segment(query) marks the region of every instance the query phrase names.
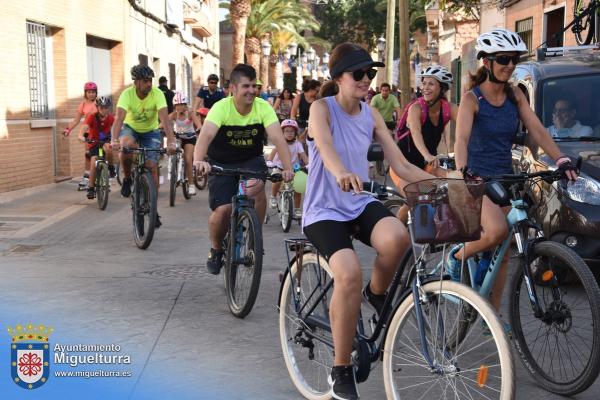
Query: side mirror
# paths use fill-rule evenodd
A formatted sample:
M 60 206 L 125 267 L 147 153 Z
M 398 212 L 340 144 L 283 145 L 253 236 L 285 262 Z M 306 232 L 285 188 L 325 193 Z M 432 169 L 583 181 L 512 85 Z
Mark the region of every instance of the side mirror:
M 373 161 L 371 162 L 379 161 L 383 161 L 384 159 L 384 154 L 382 146 L 378 143 L 372 143 L 369 148 L 368 151 L 367 157 L 368 161 Z
M 524 146 L 527 136 L 527 132 L 525 131 L 521 131 L 517 133 L 514 140 L 514 144 Z

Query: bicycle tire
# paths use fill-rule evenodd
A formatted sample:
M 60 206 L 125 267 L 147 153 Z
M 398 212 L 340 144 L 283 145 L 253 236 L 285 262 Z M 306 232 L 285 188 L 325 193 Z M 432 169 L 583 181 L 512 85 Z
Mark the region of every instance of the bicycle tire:
M 100 210 L 105 210 L 107 206 L 110 187 L 109 184 L 109 173 L 107 164 L 101 161 L 96 168 L 96 193 L 98 206 Z
M 524 332 L 524 325 L 527 331 L 533 322 L 523 324 L 521 320 L 521 306 L 526 310 L 522 317 L 530 317 L 539 322 L 539 329 L 532 329 L 538 338 L 547 323 L 537 319 L 532 312 L 528 293 L 525 285 L 523 260 L 519 271 L 511 278 L 510 317 L 515 340 L 515 346 L 522 362 L 532 377 L 545 389 L 560 395 L 570 396 L 586 390 L 596 379 L 600 370 L 600 290 L 594 276 L 580 256 L 562 244 L 551 241 L 545 241 L 535 245 L 529 267 L 534 277 L 532 284 L 535 285 L 537 295 L 544 310 L 548 309 L 545 301 L 552 300 L 544 296 L 546 289 L 561 292 L 560 309 L 554 309 L 551 317 L 559 317 L 561 312 L 567 312 L 571 320 L 565 319 L 562 324 L 552 321 L 552 325 L 547 329 L 546 338 L 552 341 L 554 356 L 558 350 L 558 361 L 551 360 L 550 368 L 554 370 L 563 353 L 570 363 L 569 368 L 575 373 L 573 358 L 580 354 L 575 346 L 584 342 L 585 330 L 590 332 L 591 344 L 589 351 L 589 357 L 577 375 L 567 376 L 568 371 L 564 371 L 566 380 L 559 382 L 544 366 L 545 356 L 541 360 L 533 354 L 537 346 L 527 340 L 528 332 Z M 571 291 L 576 294 L 577 286 L 582 286 L 589 305 L 590 315 L 582 316 L 584 298 L 576 303 L 577 307 L 569 307 L 565 300 Z M 539 269 L 552 270 L 557 279 L 555 283 L 563 284 L 562 288 L 557 285 L 544 284 L 539 278 L 543 271 Z M 561 350 L 561 336 L 566 337 L 571 330 L 576 336 L 567 345 L 567 349 Z M 583 321 L 578 333 L 573 323 Z M 580 315 L 577 321 L 572 321 L 575 313 Z M 551 333 L 555 333 L 556 338 L 547 338 Z M 544 260 L 549 260 L 549 267 L 543 264 Z M 557 303 L 555 298 L 550 305 Z M 572 280 L 578 278 L 578 283 Z M 567 328 L 566 332 L 559 331 Z M 539 259 L 539 264 L 535 261 Z
M 596 11 L 594 9 L 589 11 L 587 15 L 573 25 L 571 29 L 575 36 L 576 41 L 578 45 L 589 45 L 593 39 L 595 31 L 595 21 Z M 587 11 L 583 4 L 583 0 L 578 1 L 576 0 L 573 4 L 573 16 L 576 17 Z M 594 1 L 596 0 L 589 0 Z
M 297 337 L 298 331 L 302 329 L 307 329 L 314 334 L 326 335 L 332 340 L 330 332 L 324 331 L 315 326 L 310 327 L 299 324 L 294 301 L 294 287 L 292 279 L 296 279 L 297 273 L 296 259 L 292 259 L 290 267 L 290 273 L 286 275 L 282 288 L 279 304 L 279 331 L 280 341 L 286 366 L 291 379 L 297 390 L 306 398 L 310 400 L 327 400 L 331 398 L 330 388 L 327 379 L 330 373 L 334 358 L 332 347 L 323 342 L 314 339 L 310 342 L 318 349 L 313 349 L 314 357 L 310 358 L 308 347 L 303 346 L 300 340 L 310 338 L 307 333 Z M 306 301 L 319 284 L 324 286 L 328 280 L 332 279 L 332 273 L 324 258 L 314 253 L 307 253 L 303 255 L 300 291 L 301 300 Z M 316 307 L 312 314 L 329 319 L 329 296 L 322 301 L 321 305 Z M 316 298 L 319 294 L 315 294 L 312 298 Z
M 262 264 L 263 248 L 261 226 L 255 209 L 251 208 L 242 208 L 238 214 L 236 221 L 236 231 L 231 234 L 229 240 L 229 249 L 225 267 L 225 278 L 227 297 L 230 310 L 233 315 L 239 318 L 244 318 L 249 314 L 253 307 L 259 290 L 262 268 Z M 247 248 L 247 254 L 241 257 L 242 251 L 240 249 L 240 257 L 245 259 L 244 265 L 235 265 L 232 261 L 237 252 L 236 247 L 238 246 Z M 239 233 L 242 229 L 242 236 L 249 235 L 246 239 L 240 240 Z M 242 279 L 246 275 L 250 275 L 250 279 Z M 243 225 L 247 220 L 247 228 Z
M 182 190 L 184 198 L 187 200 L 191 199 L 192 196 L 189 192 L 189 183 L 187 178 L 186 169 L 186 165 L 185 160 L 182 160 L 183 178 L 182 185 Z
M 177 170 L 177 165 L 178 161 L 177 159 L 178 155 L 174 154 L 169 157 L 169 185 L 170 189 L 169 194 L 169 203 L 170 207 L 174 207 L 175 203 L 177 184 L 178 177 Z
M 293 195 L 289 192 L 282 192 L 280 195 L 280 203 L 278 212 L 281 226 L 285 234 L 290 230 L 292 223 L 294 208 L 293 199 Z
M 134 240 L 138 248 L 145 249 L 149 246 L 153 238 L 155 227 L 157 211 L 157 194 L 153 178 L 150 172 L 148 171 L 140 175 L 138 184 L 134 185 L 133 202 L 133 226 Z
M 120 162 L 117 158 L 117 163 L 115 167 L 115 171 L 116 179 L 118 183 L 119 186 L 122 186 L 122 173 L 120 165 Z
M 424 335 L 430 334 L 431 338 L 425 338 L 430 348 L 440 345 L 439 349 L 431 351 L 433 359 L 442 362 L 442 371 L 437 373 L 430 370 L 429 366 L 425 361 L 420 347 L 421 339 L 420 332 L 416 327 L 416 317 L 414 323 L 410 320 L 416 304 L 412 295 L 406 298 L 398 307 L 392 316 L 386 336 L 383 358 L 384 385 L 388 399 L 416 398 L 413 389 L 422 396 L 425 386 L 428 393 L 428 398 L 442 399 L 447 398 L 475 398 L 498 398 L 504 400 L 513 399 L 515 394 L 515 378 L 514 363 L 509 343 L 500 320 L 488 302 L 470 288 L 452 281 L 434 281 L 422 285 L 419 291 L 433 301 L 427 303 L 419 302 L 424 310 L 428 307 L 433 311 L 424 322 Z M 455 297 L 475 308 L 491 330 L 491 338 L 486 338 L 473 328 L 470 333 L 474 339 L 481 337 L 484 342 L 464 351 L 459 347 L 455 353 L 448 350 L 443 330 L 433 326 L 441 323 L 439 319 L 447 317 L 447 304 L 453 302 L 449 299 L 444 306 L 443 316 L 440 306 L 440 301 Z M 414 340 L 407 333 L 407 329 L 415 329 Z M 403 388 L 396 380 L 396 374 L 400 382 L 404 379 L 407 386 Z M 498 389 L 493 390 L 488 387 L 496 382 Z M 476 388 L 469 390 L 467 384 L 474 384 Z M 412 393 L 401 394 L 401 388 Z M 466 361 L 458 357 L 475 358 Z M 408 341 L 404 348 L 401 341 Z M 397 350 L 397 341 L 401 342 Z M 467 341 L 458 346 L 465 346 Z M 450 352 L 446 357 L 443 352 Z M 415 368 L 413 375 L 410 368 Z M 451 316 L 447 321 L 453 321 Z M 440 336 L 445 339 L 439 341 Z

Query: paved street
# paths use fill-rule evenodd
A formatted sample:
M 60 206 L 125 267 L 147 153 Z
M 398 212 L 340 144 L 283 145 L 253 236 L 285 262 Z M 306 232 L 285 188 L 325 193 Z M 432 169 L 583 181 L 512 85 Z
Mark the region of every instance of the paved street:
M 55 329 L 49 340 L 50 344 L 113 344 L 121 346 L 120 354 L 131 355 L 131 364 L 105 368 L 132 372 L 132 377 L 110 378 L 60 378 L 52 375 L 43 387 L 28 393 L 11 382 L 8 358 L 8 336 L 4 336 L 0 364 L 0 392 L 4 398 L 52 398 L 59 395 L 63 398 L 206 399 L 295 399 L 299 397 L 288 376 L 280 349 L 275 305 L 279 286 L 278 273 L 284 269 L 285 261 L 282 238 L 300 234 L 296 224 L 289 235 L 283 235 L 275 217 L 264 228 L 265 258 L 260 292 L 253 312 L 244 320 L 233 318 L 227 307 L 222 276 L 208 275 L 204 266 L 209 246 L 207 228 L 207 194 L 204 190 L 187 202 L 179 191 L 175 208 L 168 208 L 166 184 L 161 188 L 159 210 L 163 223 L 149 249 L 143 251 L 136 248 L 132 238 L 129 200 L 121 198 L 114 189 L 106 211 L 100 211 L 95 201 L 87 201 L 84 192 L 76 192 L 76 182 L 65 182 L 15 194 L 0 194 L 0 291 L 3 301 L 0 307 L 0 320 L 3 328 L 21 323 L 45 324 Z M 518 361 L 517 399 L 560 399 L 535 385 Z M 367 383 L 359 386 L 363 399 L 384 399 L 381 369 L 378 365 Z M 596 384 L 575 399 L 596 399 L 600 397 L 600 382 Z M 373 251 L 357 244 L 362 260 L 372 259 Z M 54 365 L 54 370 L 67 370 L 69 365 Z

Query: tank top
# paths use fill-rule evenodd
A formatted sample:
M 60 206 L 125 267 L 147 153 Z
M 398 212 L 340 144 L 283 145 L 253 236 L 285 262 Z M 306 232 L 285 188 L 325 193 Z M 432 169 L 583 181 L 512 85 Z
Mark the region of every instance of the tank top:
M 327 170 L 313 140 L 308 140 L 309 163 L 306 193 L 303 208 L 303 227 L 322 220 L 349 221 L 358 217 L 369 203 L 377 200 L 370 196 L 362 195 L 354 195 L 350 192 L 343 192 L 337 184 L 334 175 Z M 370 108 L 365 102 L 361 102 L 361 112 L 356 115 L 348 115 L 336 101 L 335 96 L 325 97 L 329 112 L 333 145 L 347 171 L 357 174 L 363 182 L 369 181 L 369 163 L 367 159 L 368 148 L 372 141 L 374 125 Z
M 519 124 L 519 117 L 517 105 L 511 102 L 507 97 L 502 105 L 497 107 L 489 103 L 482 94 L 479 85 L 472 90 L 478 100 L 479 106 L 479 111 L 474 117 L 471 135 L 468 145 L 468 167 L 477 174 L 483 176 L 512 173 L 512 155 L 511 151 Z
M 310 103 L 306 100 L 305 95 L 304 93 L 301 93 L 300 104 L 299 102 L 298 121 L 299 125 L 304 128 L 307 126 L 307 122 L 309 118 L 309 115 L 310 107 L 312 103 Z
M 425 121 L 421 128 L 421 131 L 425 145 L 431 155 L 437 155 L 437 149 L 441 140 L 444 128 L 442 111 L 440 107 L 440 113 L 437 126 L 432 123 L 429 112 Z M 417 166 L 422 169 L 427 165 L 426 161 L 415 145 L 412 135 L 408 135 L 408 140 L 403 140 L 398 143 L 398 145 L 407 160 L 412 164 Z
M 193 133 L 194 131 L 193 119 L 187 117 L 187 112 L 186 114 L 186 118 L 182 119 L 176 118 L 175 121 L 175 132 L 180 133 Z
M 292 104 L 292 100 L 290 100 L 286 102 L 286 100 L 282 100 L 280 101 L 279 110 L 277 111 L 279 119 L 289 119 L 290 117 Z

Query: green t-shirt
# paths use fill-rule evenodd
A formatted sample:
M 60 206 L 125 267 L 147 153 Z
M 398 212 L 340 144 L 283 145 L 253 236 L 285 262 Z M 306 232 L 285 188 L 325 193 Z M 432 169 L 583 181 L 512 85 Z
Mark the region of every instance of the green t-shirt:
M 166 99 L 164 93 L 156 87 L 152 87 L 150 93 L 142 100 L 137 96 L 135 86 L 130 86 L 121 93 L 118 102 L 117 107 L 124 109 L 127 113 L 124 122 L 134 130 L 139 133 L 146 133 L 158 129 L 158 111 L 163 108 L 167 107 Z
M 276 113 L 268 102 L 260 98 L 255 99 L 250 112 L 246 115 L 241 115 L 235 107 L 234 98 L 230 96 L 215 103 L 210 110 L 205 120 L 214 124 L 219 128 L 217 134 L 209 146 L 208 155 L 211 159 L 223 163 L 235 163 L 249 160 L 263 154 L 263 146 L 266 136 L 266 127 L 279 122 Z
M 400 107 L 399 103 L 396 97 L 390 94 L 387 99 L 384 99 L 381 94 L 376 94 L 372 99 L 370 105 L 374 108 L 378 110 L 382 116 L 385 122 L 393 121 L 393 113 L 396 108 Z

